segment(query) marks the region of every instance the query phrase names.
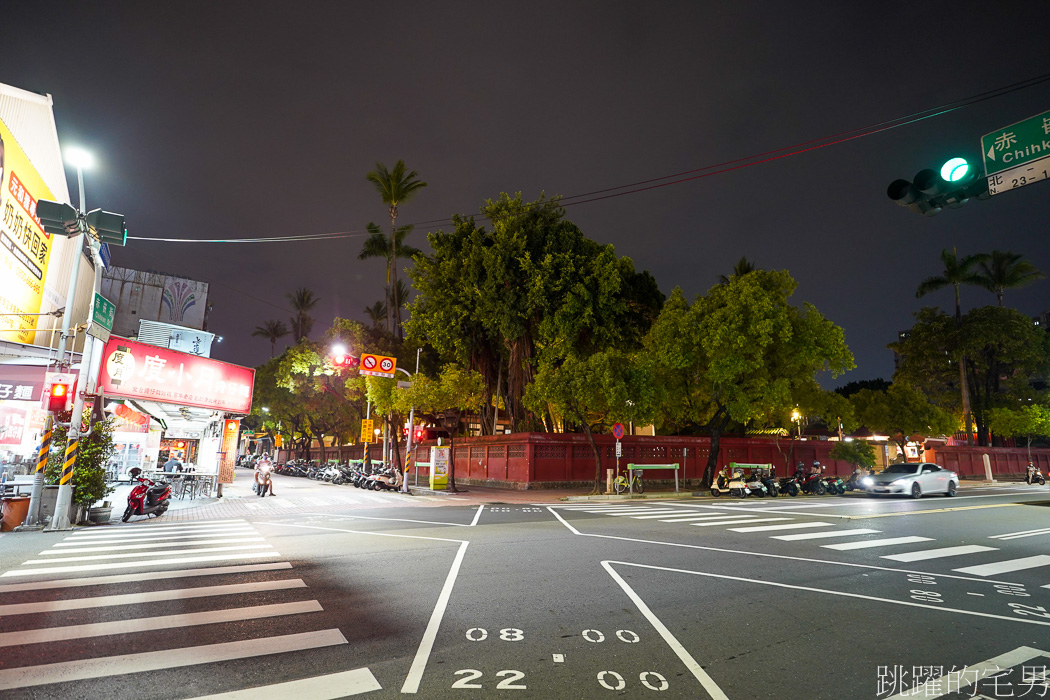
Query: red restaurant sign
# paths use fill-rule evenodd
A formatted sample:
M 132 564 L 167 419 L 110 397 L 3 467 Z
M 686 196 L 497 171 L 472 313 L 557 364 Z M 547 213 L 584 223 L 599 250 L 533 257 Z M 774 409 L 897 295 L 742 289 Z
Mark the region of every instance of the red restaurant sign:
M 163 402 L 243 414 L 250 413 L 255 370 L 194 355 L 112 336 L 104 348 L 100 372 L 99 384 L 105 395 Z

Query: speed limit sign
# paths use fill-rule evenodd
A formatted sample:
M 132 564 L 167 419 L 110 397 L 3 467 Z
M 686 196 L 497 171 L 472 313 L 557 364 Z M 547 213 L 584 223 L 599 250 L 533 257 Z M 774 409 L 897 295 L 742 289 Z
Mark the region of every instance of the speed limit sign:
M 380 377 L 393 378 L 396 370 L 396 358 L 387 356 L 382 356 L 366 353 L 361 354 L 360 369 L 360 374 Z

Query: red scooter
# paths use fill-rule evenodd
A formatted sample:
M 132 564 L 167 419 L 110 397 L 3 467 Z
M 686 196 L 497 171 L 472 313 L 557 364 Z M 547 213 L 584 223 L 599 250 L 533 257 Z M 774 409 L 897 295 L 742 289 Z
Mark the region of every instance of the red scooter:
M 139 482 L 130 492 L 128 498 L 128 505 L 122 517 L 122 522 L 127 522 L 132 515 L 154 515 L 159 517 L 165 513 L 169 506 L 172 493 L 171 484 L 166 481 L 156 483 L 145 477 L 140 476 L 142 470 L 135 468 L 130 471 L 131 478 Z

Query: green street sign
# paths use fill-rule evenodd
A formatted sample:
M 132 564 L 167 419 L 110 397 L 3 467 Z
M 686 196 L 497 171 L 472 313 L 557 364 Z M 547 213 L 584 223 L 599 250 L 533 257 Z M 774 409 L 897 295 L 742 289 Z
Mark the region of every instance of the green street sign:
M 982 137 L 981 146 L 990 194 L 995 194 L 1046 179 L 1050 170 L 1050 110 L 996 130 Z
M 108 330 L 112 331 L 115 314 L 115 305 L 104 297 L 97 293 L 94 294 L 93 315 L 92 321 L 98 324 Z

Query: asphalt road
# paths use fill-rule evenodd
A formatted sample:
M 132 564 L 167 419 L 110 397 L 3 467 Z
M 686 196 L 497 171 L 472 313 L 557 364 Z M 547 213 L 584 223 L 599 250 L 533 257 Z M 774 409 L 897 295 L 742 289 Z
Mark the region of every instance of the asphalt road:
M 19 533 L 0 536 L 0 696 L 7 698 L 337 698 L 342 697 L 741 698 L 1050 697 L 1050 491 L 1045 487 L 1003 486 L 964 488 L 956 498 L 872 499 L 861 496 L 751 500 L 699 499 L 480 504 L 370 492 L 278 477 L 276 499 L 229 499 L 220 510 L 196 509 L 175 517 L 56 533 Z M 214 517 L 232 508 L 243 517 Z

